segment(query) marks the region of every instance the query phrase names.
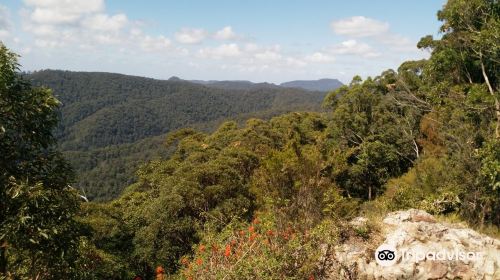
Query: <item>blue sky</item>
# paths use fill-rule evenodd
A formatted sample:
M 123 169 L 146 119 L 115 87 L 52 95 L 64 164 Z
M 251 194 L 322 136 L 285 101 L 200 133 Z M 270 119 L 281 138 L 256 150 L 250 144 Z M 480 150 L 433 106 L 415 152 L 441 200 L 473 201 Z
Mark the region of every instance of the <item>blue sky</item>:
M 115 72 L 164 79 L 174 75 L 187 79 L 214 79 L 218 80 L 237 79 L 256 81 L 280 82 L 298 79 L 337 78 L 347 83 L 353 75 L 373 76 L 388 68 L 396 68 L 404 60 L 426 58 L 428 53 L 416 49 L 415 45 L 422 36 L 429 34 L 436 36 L 440 24 L 435 17 L 445 0 L 411 1 L 382 0 L 378 1 L 355 0 L 343 1 L 256 0 L 252 1 L 143 1 L 103 0 L 32 0 L 16 1 L 8 0 L 0 2 L 0 40 L 22 56 L 20 60 L 24 70 L 54 69 Z

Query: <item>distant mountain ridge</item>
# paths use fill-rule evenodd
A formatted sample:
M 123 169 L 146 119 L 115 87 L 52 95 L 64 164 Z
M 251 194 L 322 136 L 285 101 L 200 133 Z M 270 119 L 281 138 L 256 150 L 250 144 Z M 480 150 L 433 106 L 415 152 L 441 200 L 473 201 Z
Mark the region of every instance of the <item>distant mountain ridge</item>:
M 308 90 L 313 91 L 323 91 L 323 92 L 335 90 L 343 85 L 343 83 L 336 79 L 321 79 L 317 80 L 298 80 L 287 82 L 281 83 L 280 86 L 285 87 L 295 88 L 299 88 Z
M 229 119 L 241 123 L 250 118 L 268 119 L 274 116 L 293 111 L 318 111 L 325 96 L 325 92 L 314 92 L 293 88 L 286 88 L 266 83 L 254 83 L 246 81 L 210 81 L 206 84 L 192 82 L 176 77 L 166 80 L 161 80 L 113 73 L 97 72 L 79 72 L 47 70 L 30 73 L 24 76 L 36 86 L 45 86 L 52 89 L 55 95 L 63 104 L 59 111 L 61 118 L 58 128 L 55 132 L 60 148 L 79 174 L 75 186 L 85 189 L 90 199 L 103 200 L 117 197 L 125 187 L 134 181 L 134 172 L 140 163 L 164 156 L 169 153 L 162 143 L 166 133 L 185 127 L 193 127 L 203 131 L 213 131 L 222 122 Z
M 174 76 L 169 79 L 169 81 L 185 81 L 204 85 L 210 87 L 226 89 L 234 89 L 238 90 L 253 89 L 261 89 L 263 88 L 274 89 L 286 87 L 287 88 L 296 88 L 305 90 L 310 91 L 317 91 L 326 92 L 334 90 L 338 88 L 344 84 L 337 79 L 331 79 L 327 78 L 315 80 L 296 80 L 282 83 L 278 85 L 271 83 L 265 82 L 259 83 L 255 83 L 250 81 L 244 80 L 183 80 L 175 76 Z
M 256 89 L 264 89 L 262 88 L 271 89 L 277 89 L 281 88 L 281 87 L 272 83 L 266 83 L 268 82 L 260 83 L 255 83 L 250 81 L 242 80 L 226 80 L 222 81 L 214 80 L 205 81 L 201 80 L 187 80 L 192 83 L 201 84 L 210 87 L 225 89 L 241 90 Z

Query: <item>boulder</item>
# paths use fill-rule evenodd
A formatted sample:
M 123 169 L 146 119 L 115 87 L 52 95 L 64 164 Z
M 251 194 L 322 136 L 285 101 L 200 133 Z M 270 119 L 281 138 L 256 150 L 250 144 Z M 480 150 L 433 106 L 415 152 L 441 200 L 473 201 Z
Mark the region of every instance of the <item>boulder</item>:
M 330 250 L 324 250 L 326 254 L 323 258 L 323 271 L 327 271 L 325 279 L 370 279 L 474 279 L 495 280 L 500 279 L 500 240 L 489 237 L 466 227 L 462 224 L 451 224 L 438 222 L 433 216 L 421 210 L 411 209 L 404 211 L 398 211 L 389 214 L 383 219 L 378 237 L 363 241 L 358 238 L 347 240 Z M 386 260 L 376 260 L 375 252 L 382 247 L 395 249 L 396 255 L 396 260 L 393 264 L 387 265 Z M 356 218 L 350 224 L 353 228 L 366 224 L 366 219 Z

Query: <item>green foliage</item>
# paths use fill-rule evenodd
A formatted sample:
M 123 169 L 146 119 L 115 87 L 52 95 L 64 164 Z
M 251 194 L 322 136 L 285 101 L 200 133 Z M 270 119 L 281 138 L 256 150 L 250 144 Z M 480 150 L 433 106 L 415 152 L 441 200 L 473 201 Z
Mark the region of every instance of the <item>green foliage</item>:
M 344 190 L 351 196 L 370 199 L 383 191 L 383 185 L 390 178 L 401 174 L 411 166 L 413 160 L 419 156 L 416 141 L 418 133 L 418 122 L 421 115 L 418 111 L 398 101 L 400 93 L 387 92 L 387 85 L 393 85 L 396 79 L 396 74 L 390 70 L 374 80 L 370 78 L 363 82 L 359 79 L 354 79 L 349 89 L 340 89 L 332 94 L 340 97 L 336 102 L 329 127 L 332 140 L 332 149 L 336 151 L 342 150 L 344 155 L 332 158 L 339 167 L 335 174 L 335 179 Z
M 18 75 L 17 56 L 0 43 L 0 153 L 2 157 L 0 167 L 0 276 L 7 277 L 13 275 L 20 279 L 57 279 L 74 277 L 77 273 L 74 265 L 78 255 L 78 238 L 81 234 L 79 223 L 74 220 L 74 216 L 78 210 L 79 204 L 76 192 L 68 186 L 72 176 L 71 170 L 60 154 L 53 149 L 54 138 L 51 132 L 57 123 L 56 109 L 60 102 L 52 96 L 50 89 L 34 88 Z
M 317 249 L 321 246 L 325 248 L 337 242 L 339 230 L 335 224 L 330 221 L 326 220 L 309 231 L 305 232 L 298 229 L 294 223 L 281 226 L 274 215 L 264 214 L 254 219 L 251 223 L 247 223 L 234 221 L 226 226 L 222 231 L 211 231 L 209 226 L 204 232 L 203 238 L 198 245 L 192 248 L 195 253 L 192 257 L 186 256 L 180 259 L 181 269 L 177 277 L 183 279 L 306 279 L 323 276 L 321 271 L 317 265 L 318 260 L 325 252 Z
M 318 261 L 340 242 L 376 239 L 379 231 L 376 221 L 384 212 L 409 208 L 418 208 L 491 231 L 500 225 L 500 167 L 498 74 L 499 1 L 479 0 L 450 0 L 437 15 L 443 22 L 441 39 L 424 36 L 417 46 L 432 52 L 429 60 L 406 61 L 395 71 L 390 69 L 373 78 L 354 77 L 350 84 L 328 94 L 323 101 L 324 113 L 292 113 L 269 119 L 278 112 L 285 112 L 297 105 L 316 108 L 318 97 L 295 90 L 281 90 L 264 86 L 243 90 L 211 88 L 180 81 L 160 81 L 110 74 L 43 71 L 29 76 L 59 89 L 64 105 L 61 111 L 64 120 L 57 133 L 62 147 L 81 172 L 80 186 L 90 189 L 92 197 L 108 198 L 118 194 L 122 183 L 132 183 L 116 200 L 103 204 L 87 203 L 81 208 L 78 223 L 72 218 L 78 206 L 74 193 L 66 188 L 71 173 L 59 154 L 49 147 L 54 141 L 50 131 L 56 123 L 55 108 L 58 104 L 47 89 L 33 89 L 15 73 L 17 66 L 14 55 L 5 49 L 1 52 L 0 147 L 6 156 L 1 162 L 2 176 L 2 240 L 10 253 L 1 259 L 22 276 L 41 275 L 46 278 L 83 277 L 94 279 L 123 279 L 139 273 L 151 279 L 154 267 L 161 264 L 176 279 L 300 279 L 325 276 Z M 372 219 L 359 225 L 347 222 L 361 213 Z M 85 224 L 86 236 L 78 242 L 79 222 Z M 139 166 L 135 181 L 131 171 Z M 227 116 L 236 120 L 222 122 Z
M 109 200 L 117 197 L 125 187 L 138 179 L 133 173 L 143 162 L 166 157 L 171 151 L 160 144 L 168 133 L 188 126 L 203 131 L 213 131 L 229 117 L 241 123 L 252 117 L 267 118 L 295 110 L 319 110 L 319 106 L 325 94 L 320 92 L 311 92 L 299 89 L 264 86 L 237 88 L 211 87 L 180 80 L 171 80 L 165 81 L 107 73 L 92 73 L 44 70 L 25 75 L 34 84 L 51 88 L 62 103 L 60 109 L 61 121 L 56 132 L 60 148 L 77 172 L 77 181 L 75 185 L 86 193 L 89 199 L 98 201 Z
M 133 244 L 131 254 L 146 270 L 139 270 L 132 259 L 127 260 L 128 267 L 136 271 L 145 271 L 157 265 L 166 265 L 169 272 L 180 271 L 173 277 L 204 279 L 222 278 L 235 279 L 303 279 L 311 276 L 322 277 L 318 264 L 321 249 L 343 242 L 377 238 L 377 219 L 387 211 L 410 208 L 420 208 L 434 214 L 463 219 L 473 226 L 492 228 L 499 223 L 499 148 L 495 129 L 497 118 L 495 107 L 498 101 L 497 72 L 498 63 L 491 40 L 497 32 L 498 9 L 490 9 L 492 1 L 449 1 L 439 16 L 443 21 L 443 37 L 437 41 L 428 35 L 417 45 L 433 52 L 428 60 L 403 62 L 397 71 L 388 70 L 373 78 L 362 79 L 357 75 L 350 84 L 328 94 L 323 103 L 328 113 L 291 113 L 269 120 L 249 119 L 241 129 L 238 122 L 226 122 L 210 135 L 190 128 L 168 135 L 166 145 L 176 148 L 168 160 L 160 159 L 143 166 L 138 172 L 139 182 L 132 185 L 112 205 L 122 216 Z M 353 225 L 346 222 L 361 213 L 373 219 L 362 225 Z M 467 16 L 476 17 L 472 32 L 459 28 L 473 24 Z M 476 45 L 482 40 L 491 47 L 492 52 Z M 249 222 L 257 214 L 259 222 Z M 475 38 L 477 32 L 485 34 Z

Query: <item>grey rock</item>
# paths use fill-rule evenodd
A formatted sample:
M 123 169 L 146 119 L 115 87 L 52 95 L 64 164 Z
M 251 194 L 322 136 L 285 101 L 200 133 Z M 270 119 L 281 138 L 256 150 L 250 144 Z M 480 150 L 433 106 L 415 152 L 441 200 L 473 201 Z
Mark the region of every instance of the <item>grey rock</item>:
M 334 247 L 324 259 L 331 259 L 323 263 L 331 264 L 327 270 L 332 274 L 326 279 L 338 279 L 338 275 L 348 279 L 468 279 L 481 280 L 500 279 L 500 240 L 495 239 L 479 233 L 460 224 L 440 223 L 431 215 L 421 210 L 412 209 L 390 213 L 386 216 L 381 227 L 382 238 L 379 245 L 369 240 L 364 242 L 347 240 L 344 244 Z M 397 252 L 397 262 L 391 266 L 381 266 L 375 261 L 374 251 L 380 244 L 389 245 L 395 248 Z M 363 218 L 356 218 L 349 224 L 354 227 L 366 225 L 367 220 Z M 468 252 L 476 254 L 467 256 Z M 404 257 L 402 252 L 407 252 Z

